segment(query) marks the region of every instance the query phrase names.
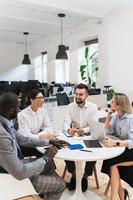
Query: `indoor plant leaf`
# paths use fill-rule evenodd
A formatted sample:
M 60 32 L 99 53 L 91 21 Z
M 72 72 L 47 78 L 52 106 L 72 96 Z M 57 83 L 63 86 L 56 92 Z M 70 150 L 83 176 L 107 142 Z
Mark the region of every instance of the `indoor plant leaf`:
M 81 65 L 80 68 L 80 72 L 82 72 L 86 67 L 86 65 Z
M 85 58 L 88 59 L 89 55 L 89 48 L 87 46 L 85 49 Z

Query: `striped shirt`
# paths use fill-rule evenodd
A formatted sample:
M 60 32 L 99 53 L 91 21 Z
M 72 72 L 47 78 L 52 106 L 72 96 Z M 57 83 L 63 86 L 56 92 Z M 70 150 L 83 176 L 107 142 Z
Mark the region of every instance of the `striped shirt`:
M 121 139 L 122 140 L 128 140 L 128 147 L 129 149 L 133 148 L 133 114 L 125 113 L 121 118 L 117 115 L 119 114 L 114 114 L 114 115 L 111 120 L 110 123 L 110 125 L 108 129 L 106 129 L 106 134 L 109 135 L 113 135 Z

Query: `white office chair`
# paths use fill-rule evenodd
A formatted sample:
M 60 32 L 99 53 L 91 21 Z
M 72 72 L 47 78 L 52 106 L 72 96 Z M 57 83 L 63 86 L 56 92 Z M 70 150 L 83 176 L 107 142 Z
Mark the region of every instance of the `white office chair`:
M 54 106 L 53 109 L 53 115 L 52 120 L 53 118 L 52 124 L 53 130 L 62 130 L 63 128 L 63 124 L 66 110 L 67 106 Z
M 10 200 L 17 199 L 15 200 L 19 199 L 23 200 L 23 197 L 25 197 L 24 200 L 29 199 L 35 199 L 31 197 L 33 195 L 37 195 L 37 194 L 29 179 L 27 178 L 23 180 L 20 181 L 14 178 L 12 175 L 8 174 L 0 173 L 0 199 L 3 200 Z M 39 197 L 36 196 L 36 200 L 37 200 L 38 197 L 38 200 L 39 200 Z M 32 198 L 27 197 L 29 196 Z
M 133 102 L 133 91 L 130 91 L 127 95 L 131 103 Z
M 109 180 L 105 189 L 104 194 L 106 197 L 109 191 L 109 189 L 111 185 L 111 179 L 109 177 Z
M 67 106 L 57 106 L 53 107 L 53 122 L 52 126 L 53 124 L 53 129 L 56 130 L 62 130 L 63 128 L 63 124 L 66 110 Z M 94 167 L 94 175 L 97 189 L 99 188 L 99 184 L 98 179 L 96 167 Z M 62 177 L 64 178 L 67 170 L 67 169 L 65 166 Z
M 98 107 L 102 107 L 103 108 L 107 106 L 107 95 L 105 94 L 102 94 L 98 95 L 89 95 L 87 98 L 87 100 L 91 102 L 96 104 Z

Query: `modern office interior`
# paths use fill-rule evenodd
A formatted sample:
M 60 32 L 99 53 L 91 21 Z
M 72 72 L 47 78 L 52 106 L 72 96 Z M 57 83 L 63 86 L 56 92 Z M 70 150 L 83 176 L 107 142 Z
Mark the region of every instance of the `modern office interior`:
M 26 106 L 26 99 L 27 95 L 30 90 L 40 88 L 43 92 L 45 97 L 44 106 L 46 108 L 54 130 L 61 130 L 65 111 L 68 104 L 74 101 L 74 95 L 76 86 L 80 83 L 87 84 L 89 91 L 88 101 L 95 103 L 97 105 L 99 114 L 99 120 L 104 124 L 107 114 L 106 110 L 113 96 L 114 92 L 120 92 L 125 93 L 129 98 L 131 104 L 133 101 L 132 77 L 133 69 L 132 57 L 133 36 L 133 0 L 113 0 L 109 1 L 103 0 L 50 0 L 0 0 L 0 94 L 7 92 L 15 92 L 19 97 L 19 107 L 22 111 Z M 111 190 L 107 188 L 109 177 L 101 173 L 102 160 L 99 159 L 96 165 L 96 173 L 89 177 L 89 182 L 88 191 L 95 193 L 94 200 L 99 199 L 110 200 L 110 194 Z M 10 180 L 11 177 L 1 177 L 0 185 L 5 184 L 4 188 L 10 188 L 10 182 L 16 185 L 16 190 L 12 191 L 14 196 L 18 185 L 18 191 L 27 184 L 28 191 L 25 186 L 24 191 L 17 192 L 18 197 L 14 197 L 14 199 L 25 200 L 36 200 L 42 199 L 35 192 L 29 182 L 19 183 L 14 180 Z M 68 182 L 71 177 L 67 170 L 63 176 L 65 168 L 65 161 L 57 157 L 55 160 L 57 167 L 57 173 Z M 130 196 L 130 200 L 133 200 L 132 189 L 127 183 L 123 182 L 124 186 L 128 189 Z M 12 200 L 13 197 L 10 196 L 1 198 L 0 200 Z M 61 198 L 61 200 L 71 198 L 68 196 Z M 61 99 L 64 92 L 65 93 L 64 101 Z M 84 199 L 93 199 L 90 193 L 90 197 Z M 78 138 L 75 142 L 79 143 Z

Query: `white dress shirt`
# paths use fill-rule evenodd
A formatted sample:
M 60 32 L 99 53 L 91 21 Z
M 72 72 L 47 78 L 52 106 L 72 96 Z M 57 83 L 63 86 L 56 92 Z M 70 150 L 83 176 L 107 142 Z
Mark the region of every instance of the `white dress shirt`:
M 94 120 L 98 121 L 98 112 L 97 105 L 92 103 L 88 101 L 86 101 L 84 106 L 81 109 L 76 102 L 71 103 L 68 105 L 66 113 L 64 122 L 63 127 L 65 131 L 69 131 L 67 130 L 72 127 L 73 128 L 83 128 L 84 132 L 85 133 L 89 132 L 89 121 L 93 119 Z
M 32 110 L 31 106 L 29 106 L 23 110 L 22 111 L 18 113 L 18 124 L 19 128 L 18 131 L 19 133 L 24 135 L 27 136 L 27 135 L 31 137 L 31 136 L 34 137 L 39 138 L 38 132 L 39 133 L 41 131 L 51 132 L 52 130 L 51 122 L 50 121 L 47 112 L 45 108 L 41 107 L 35 112 Z

